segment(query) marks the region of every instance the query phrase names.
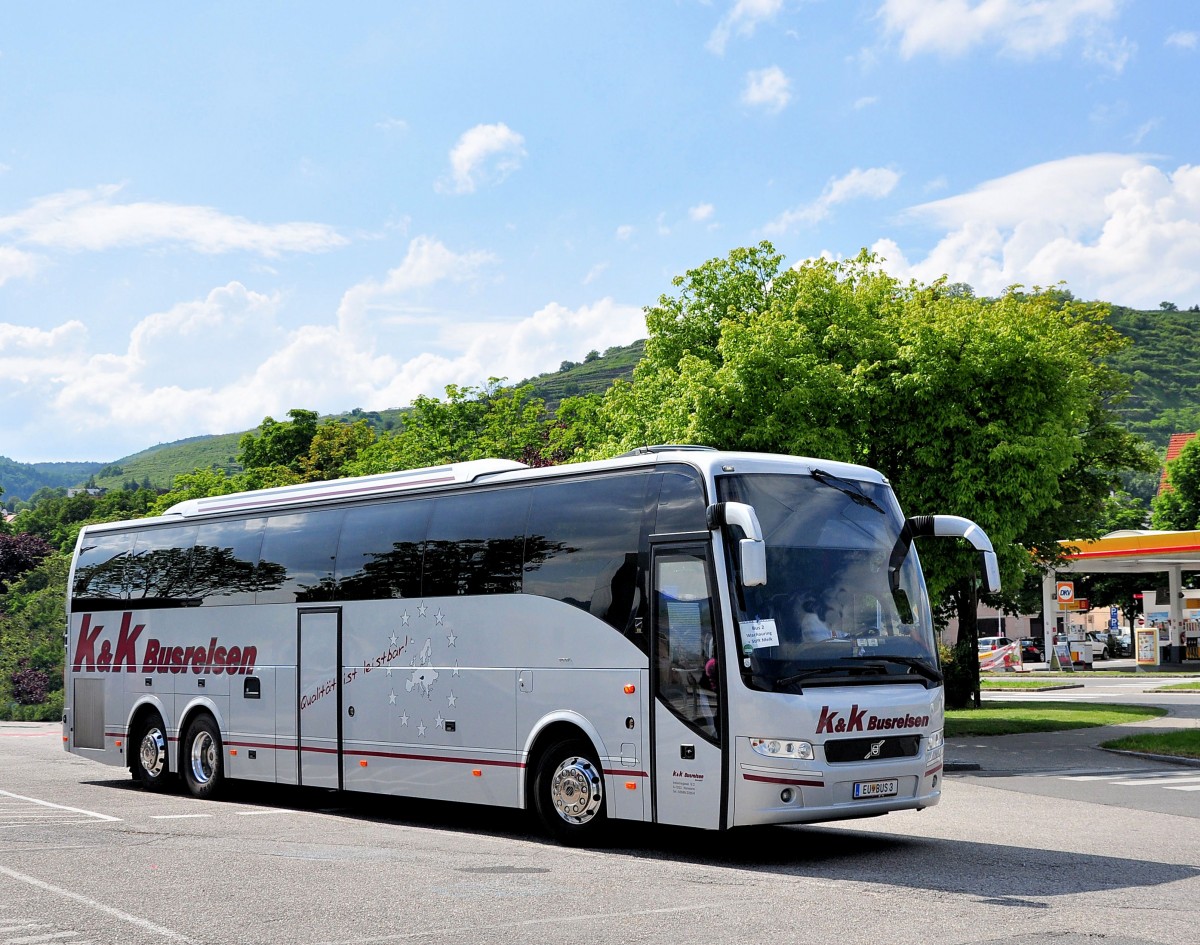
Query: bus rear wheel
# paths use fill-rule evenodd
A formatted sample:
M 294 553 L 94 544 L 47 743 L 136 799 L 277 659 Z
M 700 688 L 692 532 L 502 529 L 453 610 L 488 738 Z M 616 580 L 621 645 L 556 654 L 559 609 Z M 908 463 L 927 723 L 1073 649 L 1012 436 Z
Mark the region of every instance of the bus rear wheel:
M 180 748 L 180 769 L 189 793 L 199 799 L 210 799 L 218 795 L 222 789 L 224 778 L 221 738 L 215 722 L 208 714 L 200 714 L 189 724 Z
M 151 712 L 142 718 L 129 741 L 131 751 L 130 766 L 134 777 L 145 788 L 151 790 L 163 790 L 170 779 L 165 728 L 163 721 L 157 712 Z
M 534 775 L 534 807 L 539 820 L 547 832 L 558 841 L 568 845 L 580 845 L 593 842 L 603 828 L 606 817 L 603 771 L 589 744 L 580 739 L 566 739 L 555 744 L 542 754 Z

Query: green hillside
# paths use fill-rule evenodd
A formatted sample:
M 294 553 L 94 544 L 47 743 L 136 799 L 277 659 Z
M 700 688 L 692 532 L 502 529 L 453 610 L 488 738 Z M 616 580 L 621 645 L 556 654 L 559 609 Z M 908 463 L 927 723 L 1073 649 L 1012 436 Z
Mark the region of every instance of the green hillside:
M 1162 453 L 1172 433 L 1200 431 L 1200 311 L 1163 310 L 1143 311 L 1114 306 L 1110 320 L 1116 329 L 1135 342 L 1110 362 L 1131 380 L 1131 396 L 1118 407 L 1118 412 L 1133 431 L 1145 437 Z
M 42 488 L 64 488 L 80 484 L 102 468 L 102 464 L 97 462 L 64 462 L 25 464 L 0 456 L 0 486 L 3 490 L 3 500 L 27 499 Z

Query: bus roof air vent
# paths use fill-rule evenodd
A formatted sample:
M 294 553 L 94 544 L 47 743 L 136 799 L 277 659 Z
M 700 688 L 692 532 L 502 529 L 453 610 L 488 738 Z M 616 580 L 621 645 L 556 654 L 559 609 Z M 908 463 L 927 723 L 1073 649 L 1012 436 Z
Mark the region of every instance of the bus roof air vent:
M 681 444 L 661 444 L 657 445 L 649 445 L 638 447 L 620 455 L 624 457 L 631 457 L 655 454 L 664 452 L 685 451 L 695 451 L 716 452 L 715 448 L 701 445 Z

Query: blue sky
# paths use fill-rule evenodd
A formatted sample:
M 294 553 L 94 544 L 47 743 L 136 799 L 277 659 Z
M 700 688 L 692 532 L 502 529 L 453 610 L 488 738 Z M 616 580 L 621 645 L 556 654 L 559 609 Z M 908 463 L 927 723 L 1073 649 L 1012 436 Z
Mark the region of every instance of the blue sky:
M 0 8 L 0 454 L 22 461 L 107 460 L 184 436 L 241 430 L 298 406 L 325 412 L 405 406 L 417 395 L 497 376 L 517 380 L 645 335 L 642 308 L 672 290 L 671 278 L 731 249 L 769 238 L 790 262 L 875 249 L 893 274 L 930 281 L 944 274 L 984 292 L 1064 281 L 1077 296 L 1139 307 L 1200 304 L 1200 5 L 1185 0 L 668 0 L 441 3 L 8 4 Z

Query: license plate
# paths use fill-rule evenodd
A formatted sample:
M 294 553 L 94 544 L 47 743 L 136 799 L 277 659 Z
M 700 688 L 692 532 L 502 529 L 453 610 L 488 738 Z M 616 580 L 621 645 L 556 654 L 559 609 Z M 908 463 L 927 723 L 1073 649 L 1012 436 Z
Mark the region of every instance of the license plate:
M 894 779 L 876 781 L 858 782 L 853 783 L 853 798 L 858 799 L 878 798 L 895 796 L 898 792 L 898 781 Z

